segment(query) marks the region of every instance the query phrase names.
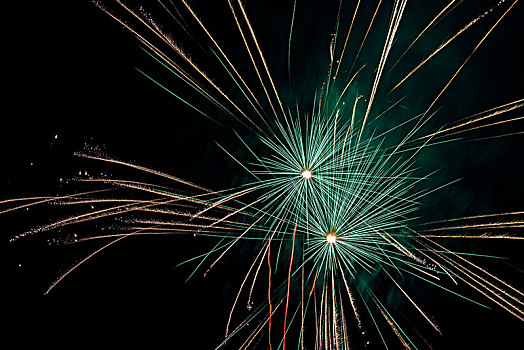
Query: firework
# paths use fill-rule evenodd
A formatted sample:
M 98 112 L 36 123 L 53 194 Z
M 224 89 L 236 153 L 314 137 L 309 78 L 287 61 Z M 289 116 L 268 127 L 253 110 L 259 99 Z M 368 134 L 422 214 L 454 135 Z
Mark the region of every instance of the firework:
M 316 45 L 307 29 L 301 37 L 301 30 L 312 21 L 313 4 L 290 3 L 283 11 L 289 19 L 273 29 L 285 33 L 285 44 L 264 33 L 263 16 L 243 2 L 228 1 L 224 8 L 229 15 L 228 28 L 216 32 L 203 14 L 216 10 L 215 6 L 182 1 L 174 2 L 159 1 L 149 8 L 130 2 L 95 2 L 96 6 L 134 35 L 154 69 L 137 68 L 138 73 L 189 110 L 226 130 L 229 137 L 217 145 L 242 179 L 218 190 L 178 177 L 110 157 L 99 150 L 88 149 L 76 154 L 83 159 L 141 172 L 141 178 L 80 176 L 72 181 L 87 190 L 58 196 L 4 200 L 2 214 L 48 203 L 65 208 L 92 206 L 88 211 L 72 210 L 73 214 L 15 235 L 11 241 L 74 227 L 104 227 L 104 232 L 73 237 L 75 242 L 108 240 L 60 275 L 46 290 L 46 294 L 97 254 L 129 237 L 160 235 L 192 235 L 212 242 L 210 248 L 180 264 L 192 266 L 186 280 L 209 276 L 232 255 L 241 255 L 245 265 L 227 315 L 224 338 L 216 347 L 348 349 L 371 346 L 415 348 L 430 342 L 424 333 L 443 334 L 435 318 L 425 310 L 423 293 L 412 290 L 414 283 L 483 308 L 494 305 L 523 322 L 523 293 L 469 257 L 488 257 L 484 254 L 459 252 L 450 248 L 454 240 L 521 240 L 522 212 L 516 210 L 498 214 L 477 214 L 442 220 L 428 198 L 456 184 L 457 178 L 434 179 L 438 169 L 425 159 L 433 149 L 470 140 L 480 140 L 519 135 L 522 131 L 503 128 L 519 122 L 524 100 L 517 98 L 495 105 L 483 105 L 465 117 L 442 118 L 442 105 L 454 100 L 447 95 L 471 61 L 517 5 L 517 1 L 498 1 L 469 15 L 461 1 L 449 1 L 429 10 L 410 35 L 403 34 L 403 26 L 416 11 L 407 1 L 341 2 L 320 6 L 330 25 L 315 33 L 329 33 Z M 473 31 L 465 53 L 448 65 L 435 65 L 441 54 Z M 170 77 L 183 84 L 179 91 L 167 87 Z M 444 32 L 439 45 L 433 45 L 437 32 Z M 287 62 L 283 73 L 272 62 Z M 236 38 L 234 50 L 222 44 Z M 458 28 L 446 22 L 450 17 L 460 22 Z M 315 73 L 299 75 L 311 68 L 314 61 Z

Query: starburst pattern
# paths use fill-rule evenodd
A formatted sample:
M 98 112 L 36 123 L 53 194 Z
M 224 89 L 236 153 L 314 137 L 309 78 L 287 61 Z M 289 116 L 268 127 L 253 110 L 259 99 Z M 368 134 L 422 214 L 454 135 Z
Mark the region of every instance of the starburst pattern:
M 413 282 L 435 288 L 485 308 L 486 304 L 454 288 L 460 282 L 516 318 L 524 322 L 523 292 L 447 246 L 438 239 L 488 238 L 522 240 L 523 236 L 470 231 L 521 228 L 520 211 L 436 221 L 424 216 L 422 225 L 417 213 L 425 198 L 456 182 L 454 178 L 437 185 L 427 184 L 436 171 L 419 166 L 421 154 L 429 148 L 457 141 L 463 134 L 515 122 L 523 118 L 512 114 L 524 106 L 522 98 L 446 124 L 433 125 L 440 101 L 468 62 L 518 2 L 498 1 L 466 21 L 435 49 L 431 49 L 400 70 L 418 42 L 463 1 L 445 3 L 413 40 L 395 50 L 408 4 L 406 0 L 345 3 L 341 0 L 335 10 L 333 33 L 327 47 L 328 59 L 320 65 L 326 69 L 316 91 L 301 95 L 293 80 L 292 41 L 298 30 L 300 2 L 293 1 L 287 46 L 287 85 L 276 79 L 250 14 L 250 4 L 230 1 L 226 2 L 242 47 L 246 50 L 250 74 L 244 71 L 197 12 L 198 6 L 184 0 L 175 3 L 160 1 L 155 6 L 176 23 L 176 34 L 170 34 L 147 8 L 119 0 L 94 4 L 138 38 L 147 57 L 227 118 L 218 118 L 200 103 L 172 90 L 141 68 L 137 71 L 188 108 L 221 126 L 229 122 L 243 130 L 231 132 L 242 152 L 218 145 L 248 179 L 230 188 L 216 190 L 167 174 L 113 158 L 93 148 L 76 153 L 82 158 L 127 168 L 170 181 L 169 187 L 139 178 L 131 180 L 104 177 L 78 178 L 73 182 L 88 184 L 89 190 L 58 196 L 11 199 L 0 203 L 7 206 L 0 214 L 48 203 L 66 207 L 92 206 L 88 209 L 16 235 L 12 241 L 91 222 L 109 223 L 104 233 L 82 237 L 74 241 L 110 240 L 72 266 L 48 287 L 47 294 L 78 267 L 100 252 L 126 238 L 141 235 L 191 234 L 215 241 L 213 248 L 180 264 L 193 264 L 188 281 L 200 273 L 205 276 L 240 245 L 254 244 L 256 253 L 246 256 L 246 271 L 232 304 L 225 328 L 225 338 L 216 347 L 254 348 L 347 349 L 369 345 L 364 329 L 374 329 L 378 343 L 388 349 L 393 337 L 406 349 L 417 348 L 425 339 L 396 307 L 399 299 L 436 334 L 442 330 L 407 287 Z M 431 85 L 429 97 L 408 83 L 450 44 L 489 16 L 494 17 L 472 47 L 440 84 Z M 184 48 L 183 39 L 207 56 L 221 72 L 209 71 Z M 424 108 L 405 112 L 400 110 L 411 95 L 424 97 Z M 515 135 L 523 132 L 517 131 L 476 138 L 481 139 Z M 478 221 L 493 218 L 515 217 L 499 222 Z M 246 298 L 247 314 L 238 307 Z

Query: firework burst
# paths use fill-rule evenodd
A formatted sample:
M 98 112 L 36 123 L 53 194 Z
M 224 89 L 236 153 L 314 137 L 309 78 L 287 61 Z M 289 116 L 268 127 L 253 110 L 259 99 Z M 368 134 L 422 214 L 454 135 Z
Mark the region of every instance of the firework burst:
M 192 181 L 110 157 L 96 148 L 76 153 L 82 159 L 141 172 L 139 178 L 82 175 L 70 180 L 79 187 L 87 185 L 86 191 L 56 196 L 9 199 L 2 202 L 2 214 L 50 203 L 62 208 L 91 207 L 85 211 L 71 209 L 70 215 L 16 234 L 13 241 L 97 223 L 95 233 L 80 236 L 75 232 L 71 241 L 78 242 L 107 240 L 59 276 L 46 291 L 46 295 L 92 257 L 127 238 L 137 236 L 190 234 L 213 243 L 207 250 L 178 264 L 191 267 L 187 280 L 210 275 L 232 255 L 242 256 L 242 279 L 232 296 L 223 339 L 215 347 L 254 348 L 345 349 L 401 346 L 407 349 L 431 346 L 429 338 L 443 333 L 435 318 L 424 309 L 424 294 L 412 288 L 434 289 L 480 307 L 494 305 L 524 322 L 523 293 L 469 257 L 488 255 L 460 252 L 450 248 L 455 240 L 523 240 L 517 230 L 522 227 L 522 212 L 478 214 L 442 220 L 428 198 L 456 183 L 456 178 L 435 181 L 436 168 L 426 158 L 432 149 L 465 142 L 465 134 L 478 141 L 522 134 L 521 129 L 502 127 L 519 124 L 524 100 L 518 99 L 479 109 L 464 118 L 443 118 L 441 109 L 448 93 L 469 62 L 515 8 L 518 1 L 498 1 L 469 13 L 461 1 L 449 1 L 430 9 L 410 8 L 408 1 L 336 2 L 320 5 L 296 2 L 274 7 L 288 18 L 268 29 L 264 22 L 269 14 L 251 4 L 233 1 L 222 4 L 228 14 L 227 29 L 213 30 L 204 15 L 217 10 L 218 4 L 196 4 L 184 0 L 143 5 L 125 1 L 94 2 L 98 8 L 136 37 L 153 69 L 137 68 L 138 73 L 196 115 L 203 116 L 229 135 L 216 144 L 241 178 L 218 191 Z M 441 54 L 464 37 L 473 42 L 453 63 L 437 62 Z M 426 22 L 413 21 L 416 31 L 403 34 L 403 25 L 417 12 Z M 314 10 L 329 19 L 329 25 L 317 31 Z M 172 77 L 183 87 L 173 90 L 167 82 Z M 274 40 L 272 30 L 283 33 L 284 40 Z M 323 39 L 318 47 L 310 43 L 317 35 Z M 461 22 L 458 27 L 445 21 L 450 18 Z

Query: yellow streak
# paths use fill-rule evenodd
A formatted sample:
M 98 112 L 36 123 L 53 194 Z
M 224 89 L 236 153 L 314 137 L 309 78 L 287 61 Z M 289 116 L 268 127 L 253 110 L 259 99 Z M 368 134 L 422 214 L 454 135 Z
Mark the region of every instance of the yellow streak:
M 427 135 L 419 138 L 413 141 L 425 139 L 431 137 L 431 138 L 437 135 L 449 132 L 450 131 L 456 129 L 475 123 L 479 122 L 503 113 L 508 112 L 521 107 L 524 106 L 524 102 L 523 104 L 516 105 L 509 108 L 497 111 L 486 116 L 480 117 L 481 118 L 472 119 L 458 125 L 453 126 Z M 449 136 L 464 132 L 486 127 L 500 124 L 518 120 L 523 119 L 523 117 L 516 117 L 518 118 L 509 119 L 488 124 L 486 124 L 466 129 L 447 134 L 446 136 Z
M 524 314 L 524 311 L 520 309 L 509 301 L 505 299 L 500 295 L 496 292 L 485 285 L 482 284 L 481 281 L 491 285 L 490 283 L 474 274 L 478 279 L 475 279 L 470 276 L 471 270 L 465 269 L 460 265 L 454 262 L 450 258 L 442 257 L 450 264 L 465 275 L 481 286 L 486 290 L 484 291 L 467 281 L 463 278 L 457 275 L 457 277 L 489 299 L 520 320 L 524 322 L 524 317 L 520 314 Z M 506 306 L 489 295 L 488 295 L 486 291 L 492 292 L 491 293 L 503 302 L 511 307 Z M 505 294 L 509 296 L 508 294 L 499 288 L 495 287 L 495 289 L 500 291 Z M 510 307 L 514 308 L 516 310 L 512 310 Z M 515 297 L 510 296 L 513 300 Z M 517 300 L 521 304 L 523 303 Z
M 46 295 L 58 284 L 66 277 L 77 268 L 92 257 L 108 247 L 127 237 L 128 237 L 140 231 L 135 231 L 118 238 L 107 244 L 103 246 L 97 250 L 93 252 L 79 262 L 73 266 L 66 272 L 60 276 L 59 277 L 56 281 L 51 284 L 44 294 L 45 295 Z
M 121 183 L 120 186 L 136 189 L 141 191 L 146 192 L 152 193 L 163 197 L 167 197 L 176 199 L 176 201 L 185 201 L 198 204 L 204 206 L 209 207 L 203 211 L 206 211 L 213 208 L 219 208 L 228 211 L 232 211 L 233 209 L 217 205 L 204 202 L 196 198 L 204 197 L 221 191 L 215 192 L 209 192 L 191 196 L 184 196 L 171 193 L 167 192 L 159 191 L 153 188 L 147 188 L 136 186 L 131 184 Z M 195 215 L 192 216 L 195 217 Z
M 337 67 L 336 71 L 334 75 L 335 80 L 337 76 L 341 65 L 346 48 L 349 38 L 352 29 L 357 13 L 360 4 L 360 0 L 358 0 L 352 19 L 350 25 L 345 41 L 343 47 L 341 54 L 339 58 Z
M 16 198 L 12 198 L 0 201 L 0 204 L 4 204 L 6 203 L 22 201 L 35 200 L 39 200 L 43 199 L 45 200 L 54 198 L 56 197 L 49 197 L 51 196 L 43 197 L 45 196 L 41 196 L 39 197 L 32 197 Z
M 68 218 L 58 221 L 52 223 L 39 228 L 37 232 L 45 231 L 68 225 L 94 220 L 111 216 L 122 214 L 133 211 L 141 210 L 141 205 L 134 205 L 122 204 L 124 205 L 115 206 L 108 208 L 84 214 L 72 216 Z M 149 204 L 143 205 L 143 207 L 160 205 L 165 204 L 172 202 L 172 200 L 160 202 L 151 201 Z M 21 237 L 26 235 L 32 231 L 30 231 L 25 234 L 22 234 Z
M 449 136 L 464 132 L 470 131 L 472 130 L 476 130 L 487 127 L 498 125 L 515 121 L 524 119 L 524 117 L 515 117 L 517 118 L 508 119 L 500 121 L 482 125 L 469 128 L 469 129 L 462 130 L 447 134 L 446 136 Z
M 355 304 L 354 299 L 347 283 L 344 272 L 341 266 L 339 261 L 337 259 L 337 263 L 341 272 L 341 275 L 343 279 L 344 284 L 350 300 L 350 303 L 354 312 L 358 327 L 361 329 L 361 323 L 359 315 Z
M 524 240 L 524 237 L 515 236 L 503 235 L 477 235 L 473 236 L 469 235 L 424 235 L 424 237 L 429 238 L 456 238 L 460 239 L 464 238 L 473 239 L 501 239 L 520 240 Z
M 438 223 L 442 223 L 456 221 L 474 219 L 490 217 L 499 216 L 513 215 L 517 215 L 524 214 L 524 211 L 519 211 L 515 212 L 507 212 L 503 213 L 487 214 L 472 216 L 457 218 L 448 219 L 444 220 L 437 221 L 425 223 L 422 225 L 428 225 Z
M 142 171 L 148 173 L 169 179 L 170 180 L 181 183 L 188 186 L 199 189 L 206 192 L 211 192 L 213 191 L 206 188 L 168 174 L 158 171 L 141 166 L 113 159 L 84 154 L 80 154 L 80 156 L 86 158 L 115 164 L 122 165 Z
M 524 293 L 515 288 L 506 282 L 502 280 L 485 270 L 466 259 L 458 255 L 447 249 L 441 245 L 430 240 L 427 240 L 434 244 L 438 246 L 452 254 L 452 255 L 469 264 L 473 266 L 487 275 L 493 278 L 497 281 L 516 292 L 522 296 L 524 296 Z
M 114 189 L 105 189 L 101 190 L 97 190 L 79 193 L 71 195 L 67 195 L 54 197 L 35 197 L 21 198 L 11 199 L 5 200 L 0 202 L 0 204 L 3 204 L 17 201 L 36 200 L 36 201 L 4 210 L 0 211 L 0 215 L 9 212 L 38 205 L 41 204 L 55 201 L 59 200 L 68 199 L 81 196 L 86 195 L 103 192 L 111 191 Z
M 241 1 L 239 0 L 238 1 L 238 3 L 250 32 L 253 40 L 256 46 L 263 64 L 268 77 L 274 92 L 285 120 L 287 120 L 279 95 L 277 91 L 265 60 L 257 40 L 253 29 L 248 18 L 244 8 Z
M 59 203 L 60 205 L 65 206 L 73 205 L 90 204 L 94 204 L 117 203 L 132 203 L 136 204 L 151 203 L 151 200 L 146 200 L 124 199 L 96 199 L 91 198 L 87 199 L 82 199 L 71 201 L 63 202 Z
M 212 100 L 231 114 L 233 114 L 223 106 L 214 98 L 206 91 L 201 87 L 199 83 L 194 80 L 190 75 L 179 66 L 170 59 L 164 53 L 136 31 L 127 24 L 111 13 L 102 7 L 98 6 L 101 10 L 120 24 L 134 35 L 143 43 L 149 48 L 157 54 L 163 61 L 189 81 L 198 89 Z M 149 26 L 143 22 L 143 20 L 126 7 L 120 2 L 118 3 L 122 6 L 136 18 L 137 18 L 149 28 L 154 33 L 159 36 L 160 34 L 158 33 Z M 169 39 L 161 36 L 161 40 L 165 42 L 170 46 Z M 182 54 L 182 50 L 174 50 Z
M 253 261 L 253 262 L 245 276 L 241 284 L 238 292 L 231 308 L 226 326 L 226 332 L 225 337 L 227 338 L 229 332 L 229 328 L 233 314 L 235 308 L 239 298 L 242 290 L 248 278 L 258 259 L 262 256 L 261 262 L 263 261 L 263 257 L 265 257 L 261 254 L 266 252 L 268 248 L 268 246 L 267 245 L 265 249 L 261 249 L 256 257 Z
M 144 224 L 164 226 L 169 226 L 176 227 L 180 226 L 190 228 L 206 228 L 208 225 L 180 222 L 176 222 L 160 220 L 134 220 L 132 224 Z M 212 227 L 217 230 L 222 230 L 235 231 L 242 230 L 241 228 L 231 227 L 217 226 Z M 176 228 L 165 228 L 165 227 L 161 230 L 176 230 Z
M 278 116 L 272 102 L 259 70 L 256 63 L 243 31 L 233 6 L 230 0 L 228 0 L 228 3 L 242 38 L 249 56 L 253 65 L 255 71 L 258 77 L 263 89 L 272 110 L 277 120 Z
M 237 107 L 221 89 L 207 76 L 207 74 L 200 69 L 183 51 L 180 46 L 174 43 L 174 42 L 170 36 L 162 32 L 159 27 L 153 24 L 153 27 L 145 21 L 121 2 L 122 1 L 116 1 L 130 13 L 145 26 L 158 36 L 162 40 L 169 46 L 187 63 L 198 73 L 212 86 L 229 102 L 245 117 L 255 126 L 257 125 L 249 119 L 241 109 Z
M 515 228 L 524 227 L 524 221 L 511 221 L 509 222 L 488 223 L 486 224 L 476 224 L 456 226 L 441 227 L 427 230 L 428 232 L 437 231 L 449 230 L 462 229 L 480 229 L 488 227 L 489 228 Z
M 513 7 L 519 0 L 515 0 L 509 8 L 505 11 L 491 28 L 487 32 L 475 47 L 466 59 L 458 69 L 440 92 L 424 113 L 417 124 L 423 119 L 424 119 L 427 114 L 431 109 L 440 97 L 449 86 L 465 65 L 480 46 L 493 30 L 500 22 L 504 17 Z
M 332 268 L 331 270 L 331 282 L 332 291 L 331 295 L 332 299 L 332 326 L 333 340 L 335 344 L 337 350 L 340 350 L 339 344 L 340 340 L 340 333 L 338 329 L 337 315 L 337 311 L 335 305 L 335 290 L 334 273 Z
M 194 214 L 187 212 L 179 212 L 170 210 L 166 210 L 153 208 L 147 208 L 140 211 L 148 212 L 152 212 L 156 213 L 172 215 L 179 216 L 189 217 L 193 218 Z M 223 220 L 222 222 L 227 223 L 245 226 L 249 224 L 240 222 L 227 220 Z M 199 216 L 198 219 L 205 220 L 209 220 L 214 221 L 218 219 L 215 217 L 203 216 Z M 245 213 L 241 213 L 244 215 L 252 216 L 252 215 Z M 229 208 L 228 208 L 230 210 L 234 210 Z M 256 226 L 259 227 L 261 226 Z
M 321 310 L 322 310 L 321 317 L 324 316 L 325 322 L 321 322 L 324 324 L 324 336 L 325 348 L 329 350 L 328 339 L 329 341 L 328 332 L 328 322 L 329 324 L 328 317 L 328 304 L 325 300 L 327 299 L 326 294 L 327 286 L 328 285 L 324 284 L 323 292 L 321 302 Z M 324 305 L 324 308 L 322 309 L 322 305 Z
M 497 135 L 485 137 L 472 139 L 471 139 L 466 140 L 470 142 L 475 141 L 479 141 L 483 140 L 499 138 L 503 137 L 519 135 L 524 134 L 524 131 L 520 131 L 522 132 L 516 132 L 508 133 Z
M 386 232 L 383 234 L 378 231 L 373 227 L 366 223 L 366 225 L 387 242 L 396 248 L 402 253 L 411 258 L 415 260 L 417 260 L 416 256 L 414 255 L 401 244 Z
M 385 313 L 382 306 L 377 302 L 376 297 L 373 297 L 373 300 L 381 313 L 386 320 L 389 325 L 404 347 L 406 349 L 411 349 L 411 348 L 402 335 L 396 326 L 391 320 L 389 316 Z
M 238 349 L 248 349 L 250 345 L 256 337 L 269 321 L 269 315 L 268 315 L 263 322 L 261 322 L 257 328 L 251 334 L 246 340 L 242 346 Z M 233 330 L 226 340 L 227 340 L 231 337 L 236 333 L 238 329 L 242 327 L 248 322 L 249 318 L 246 318 L 244 321 L 239 324 L 235 330 Z M 286 299 L 285 295 L 278 303 L 275 308 L 272 312 L 270 312 L 272 317 L 277 310 L 283 303 L 284 299 L 285 301 Z M 225 341 L 217 348 L 218 349 L 225 345 Z
M 407 256 L 418 262 L 419 260 L 415 255 L 408 250 L 393 237 L 386 232 L 383 234 L 376 230 L 372 227 L 368 225 L 366 225 L 370 228 L 380 236 L 387 242 L 396 248 L 401 252 Z M 440 280 L 440 278 L 431 274 L 423 269 L 419 268 L 414 265 L 408 265 L 412 268 L 424 274 L 437 280 Z
M 396 62 L 393 66 L 392 69 L 396 66 L 405 55 L 411 48 L 422 36 L 439 18 L 455 1 L 456 0 L 452 0 L 445 8 L 441 10 L 439 14 L 433 18 L 430 22 L 418 35 L 403 53 Z M 459 3 L 462 2 L 461 0 Z
M 156 35 L 177 53 L 181 57 L 231 104 L 247 119 L 256 127 L 258 128 L 258 126 L 250 120 L 250 119 L 211 79 L 186 55 L 179 46 L 177 46 L 169 36 L 161 32 L 161 30 L 155 24 L 154 28 L 120 1 L 116 1 L 139 21 Z M 131 32 L 141 41 L 158 54 L 164 61 L 167 64 L 179 72 L 203 93 L 229 113 L 232 116 L 237 120 L 242 123 L 237 117 L 221 104 L 207 92 L 186 72 L 166 56 L 157 48 L 141 35 L 124 22 L 103 8 L 99 6 L 99 8 Z
M 367 64 L 365 64 L 359 68 L 351 78 L 340 95 L 333 109 L 336 109 L 338 105 L 345 93 L 348 88 L 358 74 Z
M 471 27 L 478 21 L 490 12 L 492 10 L 489 10 L 478 16 L 461 29 L 454 35 L 449 39 L 442 44 L 430 55 L 424 60 L 407 75 L 396 85 L 387 93 L 389 94 L 402 84 L 406 80 L 416 71 L 436 54 L 444 48 L 461 34 Z M 501 3 L 503 2 L 499 2 L 499 4 Z M 448 6 L 452 4 L 450 3 Z M 410 49 L 408 48 L 406 51 Z
M 248 188 L 243 190 L 236 193 L 234 193 L 228 196 L 223 198 L 212 204 L 209 204 L 208 208 L 205 209 L 199 212 L 192 217 L 196 218 L 198 217 L 202 214 L 216 207 L 220 207 L 221 204 L 233 199 L 234 199 L 243 195 L 254 191 L 254 189 L 252 188 Z
M 206 273 L 212 269 L 213 267 L 225 254 L 234 245 L 259 221 L 265 216 L 265 215 L 266 214 L 262 215 L 251 225 L 244 231 L 230 244 L 228 246 L 221 254 L 210 266 L 207 270 Z M 211 227 L 213 225 L 211 225 L 207 227 Z M 221 221 L 217 221 L 217 223 L 219 222 Z
M 243 207 L 232 212 L 226 215 L 222 218 L 207 226 L 207 228 L 212 227 L 216 224 L 217 224 L 234 215 L 241 212 L 246 209 L 253 206 L 255 204 L 267 198 L 270 195 L 266 195 L 266 196 L 260 198 L 248 204 Z M 254 226 L 260 219 L 266 215 L 266 213 L 263 214 L 263 215 L 252 224 L 248 227 L 250 228 Z
M 146 228 L 138 227 L 130 227 L 127 229 L 131 229 L 140 230 L 144 232 L 135 233 L 134 236 L 153 236 L 158 235 L 158 236 L 162 235 L 187 234 L 195 234 L 195 231 L 192 229 L 167 229 L 165 228 L 160 230 L 152 231 Z M 120 234 L 113 234 L 99 235 L 82 238 L 77 240 L 78 243 L 88 241 L 100 239 L 120 237 L 128 235 L 127 233 L 122 233 Z M 219 235 L 221 233 L 217 231 L 199 230 L 199 233 L 206 233 Z
M 87 182 L 93 182 L 116 183 L 120 186 L 139 190 L 145 192 L 153 193 L 163 197 L 167 197 L 186 200 L 186 201 L 195 203 L 212 208 L 219 208 L 228 211 L 232 211 L 233 209 L 214 204 L 212 204 L 195 199 L 226 192 L 233 190 L 237 190 L 239 188 L 232 188 L 214 191 L 208 190 L 209 191 L 201 194 L 189 196 L 182 196 L 171 193 L 172 189 L 168 187 L 141 182 L 125 180 L 99 179 L 89 179 L 83 180 L 84 179 L 76 181 Z M 162 188 L 168 191 L 160 191 L 156 188 Z M 170 212 L 172 214 L 182 215 L 180 213 Z M 250 214 L 242 213 L 242 215 L 253 216 Z M 185 205 L 178 204 L 179 207 L 184 207 Z M 206 218 L 200 216 L 198 218 Z M 193 213 L 191 216 L 195 216 Z M 152 171 L 151 169 L 146 169 Z
M 358 51 L 355 57 L 354 62 L 350 70 L 351 72 L 353 68 L 356 63 L 357 59 L 359 56 L 364 44 L 366 40 L 370 30 L 373 24 L 375 18 L 377 14 L 382 1 L 383 0 L 380 0 L 376 8 L 371 20 L 364 37 L 362 41 Z
M 436 324 L 432 321 L 412 299 L 405 291 L 393 278 L 388 272 L 384 270 L 384 271 L 390 278 L 399 289 L 413 305 L 419 312 L 431 325 L 439 334 L 442 334 L 440 330 Z
M 443 266 L 435 259 L 429 255 L 420 250 L 418 250 L 418 252 L 426 257 L 436 264 L 436 265 L 440 267 L 442 271 L 447 274 L 450 279 L 456 284 L 454 285 L 458 285 L 457 281 L 453 278 L 453 277 L 448 271 L 448 269 Z
M 237 76 L 241 81 L 246 89 L 248 90 L 250 94 L 258 105 L 260 107 L 261 107 L 258 101 L 243 79 L 222 49 L 204 25 L 203 23 L 185 0 L 182 0 L 182 2 L 193 16 L 195 20 L 196 20 L 207 35 L 217 48 L 224 58 L 229 65 L 233 70 Z M 235 106 L 242 114 L 245 117 L 256 127 L 260 130 L 260 128 L 235 105 Z M 229 102 L 229 98 L 228 99 Z
M 476 113 L 470 116 L 457 120 L 450 124 L 451 125 L 455 124 L 456 123 L 460 123 L 478 116 L 481 115 L 497 111 L 498 110 L 505 110 L 503 111 L 511 110 L 509 106 L 520 104 L 520 106 L 524 106 L 524 99 L 520 99 L 505 104 L 503 105 L 497 106 L 481 112 Z
M 508 312 L 522 321 L 524 321 L 524 317 L 522 315 L 524 311 L 520 309 L 498 293 L 499 292 L 505 295 L 519 303 L 524 305 L 524 303 L 504 290 L 476 274 L 445 255 L 435 252 L 435 254 L 476 283 L 484 288 L 484 290 L 482 290 L 458 275 L 455 276 L 464 282 L 498 305 Z M 522 295 L 524 294 L 508 284 L 467 260 L 455 254 L 444 247 L 428 239 L 426 240 L 444 249 L 453 255 L 475 267 L 494 279 Z M 494 298 L 496 297 L 509 306 L 506 306 Z M 421 242 L 419 243 L 431 249 L 431 247 Z M 493 297 L 487 294 L 487 292 L 492 293 Z
M 344 312 L 343 304 L 342 302 L 340 303 L 341 313 L 340 311 L 341 317 L 342 331 L 344 339 L 344 349 L 346 349 L 350 350 L 348 342 L 348 336 L 346 323 L 346 319 L 344 316 L 345 313 Z M 341 299 L 341 296 L 339 291 L 339 299 Z
M 171 204 L 177 201 L 188 201 L 210 206 L 210 204 L 201 202 L 195 199 L 198 196 L 190 197 L 184 197 L 148 189 L 140 188 L 142 190 L 151 192 L 172 198 L 172 200 L 168 200 L 160 201 L 160 199 L 145 201 L 141 201 L 131 205 L 127 204 L 120 205 L 107 208 L 84 214 L 72 216 L 66 219 L 54 222 L 38 229 L 38 231 L 44 231 L 67 225 L 104 218 L 111 216 L 118 215 L 133 211 L 140 211 L 144 209 L 161 205 Z M 230 216 L 238 212 L 237 210 L 224 218 L 215 222 L 212 224 L 207 226 L 206 228 L 212 226 Z M 26 235 L 30 232 L 21 235 L 21 237 Z
M 381 79 L 382 73 L 386 63 L 387 58 L 394 41 L 395 35 L 399 25 L 406 5 L 406 1 L 401 0 L 395 2 L 394 8 L 393 12 L 391 16 L 391 21 L 389 26 L 385 44 L 382 53 L 373 85 L 368 104 L 364 117 L 361 130 L 358 139 L 357 143 L 359 142 L 362 134 L 373 103 L 378 86 Z
M 144 44 L 160 58 L 164 63 L 170 67 L 182 76 L 196 89 L 204 95 L 210 100 L 226 112 L 236 120 L 247 127 L 247 125 L 225 106 L 220 102 L 198 82 L 190 75 L 171 59 L 163 52 L 159 49 L 154 46 L 149 42 L 141 40 L 143 44 Z

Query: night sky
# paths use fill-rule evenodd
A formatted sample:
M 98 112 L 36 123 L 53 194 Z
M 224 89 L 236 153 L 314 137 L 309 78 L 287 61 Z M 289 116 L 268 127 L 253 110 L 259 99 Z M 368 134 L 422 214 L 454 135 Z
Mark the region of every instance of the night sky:
M 128 32 L 88 1 L 61 1 L 9 5 L 4 17 L 16 19 L 4 32 L 5 86 L 0 143 L 2 169 L 0 176 L 0 198 L 62 194 L 75 187 L 60 181 L 87 171 L 90 175 L 102 171 L 140 179 L 140 173 L 114 168 L 100 170 L 104 166 L 72 155 L 87 145 L 103 148 L 111 156 L 171 174 L 211 188 L 223 188 L 244 180 L 232 161 L 215 145 L 214 140 L 232 145 L 229 130 L 247 131 L 205 102 L 201 107 L 227 126 L 221 128 L 191 110 L 139 73 L 135 68 L 150 72 L 175 91 L 191 96 L 192 92 L 158 67 Z M 195 240 L 190 237 L 130 238 L 108 249 L 74 272 L 47 296 L 44 291 L 62 271 L 100 247 L 100 243 L 65 244 L 54 239 L 52 232 L 11 242 L 10 238 L 34 226 L 49 222 L 53 216 L 53 207 L 1 215 L 2 247 L 5 251 L 3 289 L 7 294 L 3 299 L 4 343 L 14 339 L 15 344 L 78 346 L 82 345 L 123 347 L 140 343 L 148 348 L 213 349 L 222 340 L 230 306 L 241 280 L 243 257 L 230 256 L 205 278 L 200 274 L 185 284 L 192 267 L 175 267 L 177 263 L 206 251 L 212 243 Z M 434 169 L 442 169 L 436 180 L 463 178 L 459 184 L 442 192 L 422 210 L 422 215 L 433 215 L 428 221 L 477 213 L 523 210 L 524 146 L 522 134 L 494 140 L 458 143 L 454 146 L 445 146 L 425 157 Z M 479 50 L 441 101 L 443 120 L 458 119 L 523 97 L 523 56 L 518 47 L 523 41 L 523 4 L 519 3 Z M 424 302 L 436 317 L 445 336 L 434 341 L 434 349 L 517 349 L 524 330 L 524 324 L 475 293 L 469 294 L 493 306 L 493 310 L 484 310 L 444 293 L 434 293 Z M 297 30 L 303 29 L 308 40 L 297 38 L 297 69 L 309 73 L 295 88 L 297 95 L 311 88 L 326 71 L 313 66 L 328 54 L 328 50 L 302 49 L 306 40 L 328 42 L 333 17 L 315 17 L 310 10 L 297 11 Z M 277 74 L 285 72 L 287 56 L 277 53 L 287 48 L 287 34 L 277 35 L 288 26 L 290 5 L 264 0 L 262 5 L 248 7 L 263 44 L 276 37 L 276 44 L 266 53 Z M 490 269 L 522 290 L 524 286 L 524 246 L 518 241 L 479 243 L 473 251 L 505 256 L 509 259 L 489 265 Z M 248 68 L 249 62 L 240 58 L 241 44 L 231 33 L 234 23 L 223 23 L 218 19 L 227 9 L 227 1 L 204 10 L 204 16 L 216 15 L 213 23 L 216 36 L 225 41 L 236 59 Z M 456 45 L 434 64 L 456 68 L 489 26 L 480 26 L 476 36 L 466 37 L 464 46 Z M 478 2 L 478 8 L 464 10 L 464 18 L 472 18 L 495 2 Z M 498 134 L 524 130 L 523 122 L 491 130 Z M 440 78 L 438 72 L 415 78 L 420 87 Z M 420 5 L 408 5 L 408 16 L 416 16 Z M 307 1 L 306 9 L 316 9 L 321 1 Z M 326 6 L 336 10 L 337 1 L 326 1 Z M 195 57 L 204 63 L 208 58 L 197 51 Z M 442 84 L 437 81 L 432 91 L 434 96 Z M 488 136 L 489 132 L 474 134 L 472 138 Z M 453 28 L 452 21 L 441 23 L 446 28 Z M 306 24 L 314 20 L 321 28 Z M 407 28 L 417 23 L 406 20 Z M 282 78 L 281 85 L 287 88 L 287 80 Z M 216 81 L 225 82 L 226 78 L 218 76 Z

